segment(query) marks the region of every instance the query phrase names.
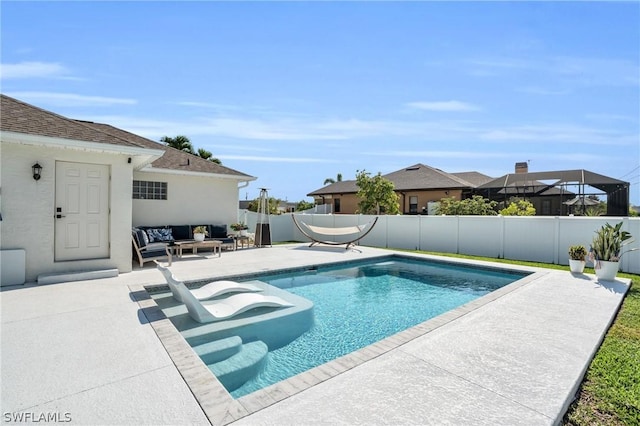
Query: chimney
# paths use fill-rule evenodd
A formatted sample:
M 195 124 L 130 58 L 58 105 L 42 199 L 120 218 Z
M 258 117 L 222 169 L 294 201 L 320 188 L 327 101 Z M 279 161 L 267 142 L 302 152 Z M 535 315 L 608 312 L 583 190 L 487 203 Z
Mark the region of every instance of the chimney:
M 518 162 L 516 163 L 515 164 L 515 172 L 516 174 L 523 173 L 527 173 L 528 171 L 528 163 L 526 162 Z

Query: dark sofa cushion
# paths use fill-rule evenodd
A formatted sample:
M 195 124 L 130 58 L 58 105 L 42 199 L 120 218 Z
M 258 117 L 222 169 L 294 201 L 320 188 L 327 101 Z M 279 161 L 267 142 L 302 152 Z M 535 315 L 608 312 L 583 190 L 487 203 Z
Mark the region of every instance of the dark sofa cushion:
M 145 258 L 153 257 L 161 255 L 166 254 L 166 250 L 167 244 L 165 243 L 152 243 L 148 245 L 146 250 L 142 251 L 141 250 L 141 255 L 144 259 Z
M 132 234 L 134 237 L 136 241 L 137 247 L 141 249 L 144 247 L 148 244 L 148 239 L 147 235 L 144 230 L 137 228 L 133 228 L 132 230 Z
M 227 238 L 228 235 L 227 230 L 227 226 L 225 225 L 209 225 L 209 238 L 219 239 L 222 238 Z
M 226 238 L 212 238 L 214 239 L 223 243 L 221 244 L 235 244 L 235 242 L 234 238 L 230 238 L 224 237 Z
M 192 230 L 191 225 L 172 225 L 168 226 L 172 229 L 172 233 L 174 240 L 188 240 L 193 239 Z

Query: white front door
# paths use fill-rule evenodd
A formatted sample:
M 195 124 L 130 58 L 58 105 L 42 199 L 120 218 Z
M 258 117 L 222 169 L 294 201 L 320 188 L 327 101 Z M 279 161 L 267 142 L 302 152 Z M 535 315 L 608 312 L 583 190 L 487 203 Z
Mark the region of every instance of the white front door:
M 109 177 L 110 168 L 106 165 L 64 162 L 58 161 L 56 165 L 56 176 L 55 236 L 55 261 L 62 261 L 103 258 L 109 258 Z

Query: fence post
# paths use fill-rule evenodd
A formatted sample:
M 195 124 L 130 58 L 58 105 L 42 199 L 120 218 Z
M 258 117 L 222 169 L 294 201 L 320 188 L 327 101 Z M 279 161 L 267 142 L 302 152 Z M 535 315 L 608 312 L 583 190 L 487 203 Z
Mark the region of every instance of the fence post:
M 559 264 L 559 255 L 560 251 L 559 244 L 560 224 L 560 220 L 559 216 L 555 216 L 554 245 L 554 259 L 553 263 L 555 264 Z
M 499 258 L 504 260 L 505 254 L 505 220 L 504 216 L 500 215 L 498 215 L 498 220 L 500 221 L 499 244 Z

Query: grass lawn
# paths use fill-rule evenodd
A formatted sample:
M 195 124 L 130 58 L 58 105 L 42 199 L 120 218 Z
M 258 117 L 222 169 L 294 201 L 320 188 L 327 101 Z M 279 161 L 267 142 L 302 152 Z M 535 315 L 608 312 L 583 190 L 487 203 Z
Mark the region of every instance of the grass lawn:
M 618 277 L 632 278 L 632 285 L 613 323 L 587 371 L 576 400 L 570 407 L 563 420 L 563 425 L 640 425 L 640 275 L 619 273 Z M 568 266 L 554 265 L 542 263 L 506 260 L 473 256 L 457 255 L 420 251 L 420 253 L 497 262 L 563 270 L 568 270 Z M 585 273 L 593 273 L 593 268 L 586 268 Z

